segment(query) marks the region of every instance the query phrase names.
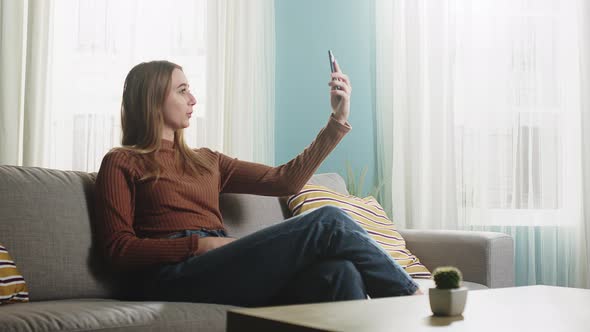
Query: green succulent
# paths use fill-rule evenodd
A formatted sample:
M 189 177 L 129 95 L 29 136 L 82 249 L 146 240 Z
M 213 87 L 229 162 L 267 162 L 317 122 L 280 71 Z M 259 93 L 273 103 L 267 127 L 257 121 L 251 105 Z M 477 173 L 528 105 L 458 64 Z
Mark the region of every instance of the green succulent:
M 433 278 L 436 284 L 436 288 L 441 289 L 450 289 L 459 288 L 461 284 L 462 279 L 462 275 L 459 269 L 455 267 L 449 266 L 442 266 L 444 267 L 439 267 L 434 270 L 433 274 Z

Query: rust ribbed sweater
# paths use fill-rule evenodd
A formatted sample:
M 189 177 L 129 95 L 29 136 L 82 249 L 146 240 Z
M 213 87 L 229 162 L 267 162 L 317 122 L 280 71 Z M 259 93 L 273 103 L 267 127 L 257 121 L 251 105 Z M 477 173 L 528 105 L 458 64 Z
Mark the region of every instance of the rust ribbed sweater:
M 198 236 L 173 239 L 162 238 L 168 234 L 190 229 L 224 229 L 219 206 L 219 193 L 246 193 L 271 196 L 284 196 L 297 193 L 315 172 L 325 158 L 350 129 L 349 125 L 343 125 L 330 117 L 328 124 L 320 132 L 311 145 L 295 158 L 284 165 L 273 167 L 238 160 L 205 148 L 193 150 L 213 162 L 213 174 L 195 177 L 183 174 L 174 166 L 175 154 L 174 142 L 163 139 L 160 150 L 156 154 L 156 159 L 162 164 L 162 173 L 156 184 L 152 187 L 154 180 L 139 181 L 146 171 L 133 152 L 115 150 L 105 154 L 96 180 L 96 217 L 99 240 L 109 259 L 119 269 L 136 269 L 162 263 L 179 262 L 193 255 L 198 247 Z

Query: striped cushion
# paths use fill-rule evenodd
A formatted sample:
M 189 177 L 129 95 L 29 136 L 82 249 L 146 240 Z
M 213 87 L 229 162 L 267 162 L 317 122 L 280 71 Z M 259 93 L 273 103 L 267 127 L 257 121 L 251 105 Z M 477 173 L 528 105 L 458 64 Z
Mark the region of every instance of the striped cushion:
M 8 253 L 5 247 L 0 243 L 0 304 L 4 304 L 22 302 L 29 302 L 29 297 L 27 287 L 23 277 L 20 274 L 17 269 L 15 264 Z
M 355 221 L 367 231 L 374 240 L 378 243 L 414 278 L 431 278 L 431 273 L 424 265 L 420 263 L 419 259 L 406 248 L 406 244 L 400 233 L 396 231 L 393 223 L 387 216 L 385 212 L 376 200 L 372 197 L 368 197 L 363 199 L 348 195 L 343 195 L 322 186 L 307 184 L 300 193 L 290 197 L 287 202 L 289 209 L 293 216 L 327 205 L 337 206 L 347 212 Z

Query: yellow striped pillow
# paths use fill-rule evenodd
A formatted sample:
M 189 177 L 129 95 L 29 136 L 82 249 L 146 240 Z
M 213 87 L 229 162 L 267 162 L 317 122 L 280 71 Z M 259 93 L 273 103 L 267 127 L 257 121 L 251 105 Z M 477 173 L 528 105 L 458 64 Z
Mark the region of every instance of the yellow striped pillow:
M 374 240 L 378 243 L 405 269 L 408 274 L 414 278 L 430 278 L 432 273 L 420 262 L 418 258 L 407 249 L 405 241 L 399 232 L 397 232 L 393 223 L 387 216 L 385 212 L 380 205 L 374 198 L 370 196 L 363 199 L 349 195 L 343 195 L 322 186 L 308 184 L 304 186 L 303 190 L 299 193 L 290 197 L 287 202 L 289 209 L 293 216 L 327 205 L 337 206 L 347 212 L 357 223 L 365 229 Z
M 11 258 L 6 249 L 1 243 L 0 246 L 0 304 L 4 304 L 22 302 L 29 302 L 29 296 L 27 287 L 23 277 L 18 271 L 14 262 Z

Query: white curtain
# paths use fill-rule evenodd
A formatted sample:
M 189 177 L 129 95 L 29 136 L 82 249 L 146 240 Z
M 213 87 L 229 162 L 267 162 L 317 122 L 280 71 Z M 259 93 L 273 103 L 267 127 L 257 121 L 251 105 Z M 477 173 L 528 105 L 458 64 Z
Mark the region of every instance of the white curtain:
M 274 0 L 210 0 L 208 14 L 209 57 L 217 60 L 209 64 L 207 80 L 209 85 L 208 103 L 218 121 L 212 121 L 219 126 L 207 126 L 209 145 L 232 156 L 242 159 L 273 165 L 274 161 L 274 103 L 275 47 Z
M 110 148 L 120 145 L 120 104 L 124 78 L 133 65 L 143 61 L 166 59 L 182 66 L 198 102 L 190 127 L 184 131 L 188 144 L 193 147 L 207 146 L 246 160 L 274 163 L 273 113 L 274 106 L 274 2 L 269 0 L 251 1 L 253 8 L 246 7 L 243 1 L 182 0 L 174 1 L 152 0 L 71 0 L 49 1 L 35 0 L 21 1 L 1 0 L 2 16 L 1 28 L 2 40 L 0 82 L 1 103 L 0 116 L 0 163 L 97 172 L 103 156 Z
M 582 105 L 582 140 L 583 176 L 583 200 L 584 204 L 582 209 L 584 222 L 580 235 L 581 248 L 586 250 L 586 262 L 581 264 L 586 267 L 586 287 L 590 289 L 590 192 L 590 99 L 590 93 L 582 93 L 581 99 Z M 582 76 L 582 85 L 581 90 L 586 92 L 590 91 L 590 42 L 586 41 L 581 43 L 582 52 L 580 58 L 580 64 Z M 584 33 L 579 39 L 590 37 L 590 1 L 585 1 L 581 7 L 579 15 L 582 23 Z
M 590 131 L 587 129 L 590 128 L 590 93 L 583 93 L 582 96 L 582 153 L 584 172 L 583 170 L 584 196 L 584 208 L 583 206 L 584 220 L 583 227 L 586 227 L 580 233 L 580 241 L 583 249 L 585 247 L 587 253 L 585 264 L 582 265 L 586 267 L 586 287 L 590 288 L 590 198 Z M 582 91 L 590 91 L 590 43 L 586 41 L 582 43 L 582 51 L 580 64 L 582 76 Z M 583 23 L 583 31 L 585 31 L 581 38 L 590 36 L 590 19 L 587 17 L 590 16 L 590 1 L 585 1 L 582 6 L 579 14 Z
M 47 151 L 44 139 L 47 132 L 47 114 L 45 110 L 45 105 L 47 98 L 46 90 L 49 58 L 48 41 L 50 27 L 48 18 L 51 11 L 52 1 L 21 1 L 1 0 L 0 5 L 0 164 L 35 166 L 46 165 Z
M 590 14 L 584 0 L 552 0 L 538 1 L 489 0 L 403 1 L 376 0 L 376 83 L 380 176 L 388 180 L 384 200 L 395 221 L 403 227 L 422 228 L 488 230 L 509 233 L 516 241 L 516 284 L 546 284 L 588 287 L 588 230 L 589 226 L 588 163 L 588 121 L 588 47 L 590 36 L 587 26 Z
M 378 152 L 380 177 L 387 180 L 384 190 L 384 204 L 395 220 L 401 227 L 416 228 L 458 228 L 453 149 L 453 112 L 450 92 L 453 83 L 449 74 L 452 69 L 452 55 L 450 51 L 451 36 L 442 15 L 446 10 L 444 2 L 438 1 L 377 1 L 376 8 L 377 65 L 376 70 L 376 96 L 379 148 Z M 437 26 L 428 20 L 438 17 Z

